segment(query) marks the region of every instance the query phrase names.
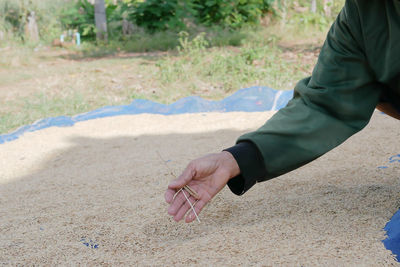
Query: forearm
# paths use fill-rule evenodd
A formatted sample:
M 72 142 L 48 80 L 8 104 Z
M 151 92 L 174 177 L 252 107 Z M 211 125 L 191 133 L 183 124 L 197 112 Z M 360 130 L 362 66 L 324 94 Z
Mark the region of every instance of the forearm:
M 256 173 L 244 164 L 239 163 L 241 175 L 231 180 L 240 188 L 234 188 L 233 193 L 242 194 L 257 182 L 268 180 L 293 170 L 317 158 L 340 144 L 367 125 L 374 110 L 378 103 L 382 89 L 380 84 L 375 80 L 375 76 L 365 56 L 362 33 L 359 29 L 356 7 L 352 1 L 348 1 L 330 31 L 322 49 L 316 66 L 311 77 L 300 81 L 296 86 L 294 96 L 287 106 L 276 113 L 266 124 L 256 131 L 240 137 L 237 143 L 248 142 L 255 146 L 260 155 L 253 153 L 252 160 L 262 158 L 264 171 L 262 175 Z

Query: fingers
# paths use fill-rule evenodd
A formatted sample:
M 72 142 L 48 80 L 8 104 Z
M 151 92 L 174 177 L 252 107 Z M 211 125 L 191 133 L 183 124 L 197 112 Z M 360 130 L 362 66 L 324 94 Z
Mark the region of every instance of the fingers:
M 185 198 L 185 201 L 177 212 L 175 216 L 174 215 L 174 220 L 176 221 L 180 221 L 185 215 L 188 211 L 189 210 L 191 210 L 191 207 L 187 200 Z M 195 199 L 186 193 L 186 197 L 187 196 L 189 200 L 193 207 L 195 205 L 196 201 Z
M 165 196 L 165 201 L 169 204 L 171 204 L 173 200 L 173 198 L 176 192 L 176 190 L 170 189 L 168 188 L 165 193 L 164 198 Z
M 189 204 L 182 191 L 180 191 L 172 201 L 172 203 L 168 209 L 168 213 L 173 216 L 173 219 L 178 222 L 178 221 L 182 220 L 186 213 L 194 215 L 192 216 L 194 217 L 190 217 L 190 221 L 186 215 L 186 222 L 191 222 L 197 218 L 194 214 L 190 204 Z M 204 206 L 205 202 L 201 200 L 197 200 L 187 192 L 185 191 L 186 196 L 196 211 L 196 214 L 198 214 Z
M 199 200 L 194 206 L 193 204 L 196 214 L 199 215 L 199 214 L 203 208 L 205 206 L 206 202 L 202 200 Z M 193 211 L 194 210 L 190 210 L 186 216 L 185 221 L 187 223 L 193 222 L 196 218 L 196 216 Z
M 175 193 L 181 188 L 182 188 L 192 180 L 195 175 L 195 171 L 193 165 L 194 164 L 189 164 L 178 178 L 170 182 L 170 183 L 166 192 L 165 193 L 165 201 L 169 204 L 171 204 L 173 200 Z
M 170 206 L 168 209 L 168 214 L 175 216 L 181 207 L 186 201 L 186 200 L 182 193 L 180 191 L 171 202 Z
M 170 189 L 168 188 L 165 193 L 164 197 L 166 202 L 169 204 L 172 202 L 177 191 L 172 189 Z M 189 195 L 193 196 L 196 200 L 200 198 L 200 197 L 196 191 L 192 188 L 187 185 L 188 186 L 182 187 L 185 188 Z
M 183 187 L 187 184 L 192 180 L 196 173 L 194 166 L 190 163 L 179 177 L 175 180 L 171 181 L 168 187 L 170 189 L 178 189 Z

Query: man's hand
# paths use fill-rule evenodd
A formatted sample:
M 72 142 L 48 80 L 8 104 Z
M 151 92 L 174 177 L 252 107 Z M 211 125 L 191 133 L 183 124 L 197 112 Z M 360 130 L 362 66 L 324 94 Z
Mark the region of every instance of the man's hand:
M 198 193 L 199 198 L 194 206 L 196 213 L 199 214 L 202 209 L 227 183 L 232 177 L 234 177 L 240 173 L 239 167 L 233 156 L 228 152 L 225 151 L 220 153 L 207 155 L 201 158 L 191 161 L 181 175 L 175 180 L 171 181 L 165 194 L 165 201 L 169 204 L 168 213 L 173 216 L 175 221 L 179 221 L 183 218 L 190 208 L 190 206 L 182 192 L 178 193 L 174 199 L 174 196 L 180 189 L 186 185 L 188 185 Z M 192 210 L 186 215 L 185 221 L 188 223 L 194 221 L 196 218 Z M 186 194 L 193 205 L 196 200 L 193 196 Z

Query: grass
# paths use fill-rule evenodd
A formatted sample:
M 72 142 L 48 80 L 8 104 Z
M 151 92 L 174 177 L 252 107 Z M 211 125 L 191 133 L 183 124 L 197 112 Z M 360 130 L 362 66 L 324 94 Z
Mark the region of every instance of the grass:
M 143 98 L 163 103 L 171 103 L 185 96 L 198 95 L 207 99 L 221 99 L 242 88 L 258 85 L 263 85 L 278 89 L 292 89 L 298 80 L 310 75 L 327 28 L 321 30 L 317 26 L 301 30 L 291 25 L 282 26 L 278 23 L 265 27 L 254 28 L 233 32 L 216 29 L 203 33 L 199 32 L 177 35 L 159 34 L 152 37 L 145 35 L 122 42 L 112 43 L 106 47 L 86 44 L 79 49 L 65 49 L 45 47 L 7 46 L 1 48 L 0 69 L 0 135 L 9 132 L 20 126 L 31 123 L 41 118 L 63 115 L 72 115 L 88 111 L 107 105 L 129 104 L 134 98 Z
M 50 97 L 42 93 L 39 93 L 29 97 L 20 98 L 4 107 L 10 111 L 14 110 L 17 112 L 0 112 L 0 132 L 6 132 L 10 129 L 13 129 L 26 124 L 32 123 L 40 118 L 44 118 L 49 116 L 72 115 L 86 111 L 89 105 L 80 93 L 74 91 L 74 93 L 65 97 L 55 96 L 57 97 Z
M 151 34 L 140 30 L 129 37 L 124 38 L 121 40 L 112 40 L 106 45 L 97 45 L 93 43 L 84 43 L 79 52 L 81 53 L 75 56 L 82 58 L 93 57 L 102 57 L 119 53 L 120 51 L 141 53 L 146 52 L 150 52 L 169 51 L 174 50 L 181 45 L 180 40 L 181 36 L 184 35 L 189 39 L 194 39 L 199 36 L 203 35 L 207 45 L 204 47 L 222 47 L 231 46 L 238 47 L 243 45 L 248 39 L 256 40 L 255 36 L 253 36 L 255 29 L 254 27 L 233 31 L 217 27 L 210 28 L 206 29 L 201 27 L 191 29 L 187 32 L 181 32 L 179 33 L 170 31 L 162 32 L 158 32 Z

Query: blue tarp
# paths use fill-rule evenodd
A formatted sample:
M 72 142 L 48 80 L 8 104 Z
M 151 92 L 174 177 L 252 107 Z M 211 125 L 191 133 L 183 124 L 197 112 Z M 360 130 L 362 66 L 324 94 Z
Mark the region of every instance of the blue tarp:
M 212 101 L 203 99 L 197 96 L 192 96 L 180 99 L 176 102 L 169 105 L 162 104 L 142 99 L 136 99 L 128 105 L 114 106 L 108 106 L 89 112 L 71 117 L 63 116 L 43 119 L 38 121 L 31 125 L 24 126 L 9 134 L 0 135 L 0 144 L 17 139 L 26 132 L 31 132 L 54 126 L 61 127 L 72 126 L 77 122 L 106 117 L 123 115 L 149 113 L 156 114 L 170 115 L 188 113 L 213 112 L 226 112 L 239 111 L 250 112 L 274 110 L 278 110 L 286 105 L 293 95 L 293 91 L 279 91 L 266 87 L 252 87 L 250 88 L 242 89 L 230 96 L 220 101 Z
M 179 100 L 173 104 L 167 105 L 141 99 L 136 99 L 130 105 L 114 106 L 108 106 L 89 112 L 71 117 L 63 116 L 52 118 L 48 118 L 40 120 L 31 125 L 24 126 L 9 134 L 0 135 L 0 144 L 14 140 L 21 136 L 26 132 L 31 132 L 55 126 L 60 127 L 66 127 L 74 125 L 77 122 L 106 117 L 123 115 L 149 113 L 156 114 L 170 115 L 188 113 L 215 112 L 227 112 L 240 111 L 249 112 L 278 110 L 286 105 L 288 101 L 292 98 L 293 91 L 279 91 L 266 87 L 253 87 L 242 89 L 230 96 L 220 101 L 209 101 L 196 96 L 187 97 Z M 390 250 L 397 256 L 397 260 L 400 261 L 400 212 L 399 210 L 387 224 L 385 228 L 388 237 L 383 241 L 386 248 Z
M 392 251 L 397 257 L 396 257 L 399 262 L 400 262 L 400 209 L 391 219 L 386 225 L 384 229 L 387 233 L 387 238 L 383 241 L 386 248 Z

